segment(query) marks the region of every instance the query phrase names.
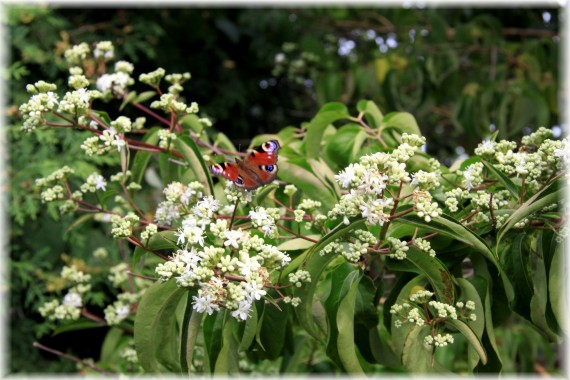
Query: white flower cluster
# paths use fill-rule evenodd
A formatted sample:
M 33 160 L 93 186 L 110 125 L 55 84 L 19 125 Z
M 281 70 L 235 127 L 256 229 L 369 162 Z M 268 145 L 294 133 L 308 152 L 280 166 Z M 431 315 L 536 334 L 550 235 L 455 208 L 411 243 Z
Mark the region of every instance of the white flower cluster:
M 420 189 L 425 191 L 430 190 L 436 188 L 440 186 L 439 178 L 439 173 L 435 172 L 426 172 L 422 170 L 419 170 L 412 175 L 412 179 L 410 183 L 412 185 L 417 185 Z
M 75 320 L 79 319 L 81 312 L 80 308 L 70 304 L 61 304 L 56 298 L 54 300 L 44 303 L 39 309 L 41 316 L 50 320 Z
M 297 287 L 301 287 L 303 283 L 310 283 L 311 281 L 310 273 L 308 271 L 302 270 L 298 270 L 294 273 L 289 274 L 289 281 Z
M 101 41 L 96 44 L 93 52 L 93 56 L 96 58 L 101 58 L 105 60 L 106 61 L 108 61 L 114 58 L 114 47 L 111 41 Z
M 394 200 L 386 195 L 387 186 L 409 183 L 419 186 L 414 192 L 414 205 L 418 215 L 429 222 L 433 218 L 438 216 L 441 212 L 428 191 L 439 186 L 439 167 L 437 162 L 430 163 L 438 170 L 429 173 L 421 170 L 411 175 L 406 170 L 406 163 L 425 142 L 425 138 L 412 134 L 403 133 L 402 142 L 392 153 L 381 152 L 361 157 L 358 163 L 351 164 L 337 175 L 335 177 L 341 187 L 348 189 L 348 193 L 342 195 L 340 200 L 329 213 L 330 218 L 342 217 L 345 224 L 349 224 L 349 218 L 359 216 L 366 218 L 369 225 L 383 225 L 390 220 L 390 212 L 394 204 Z
M 509 176 L 524 177 L 525 185 L 533 190 L 540 188 L 544 181 L 552 176 L 556 171 L 564 169 L 568 162 L 570 155 L 567 139 L 557 140 L 551 140 L 552 134 L 551 130 L 541 127 L 535 132 L 522 138 L 522 146 L 515 152 L 517 145 L 515 142 L 503 140 L 498 142 L 486 141 L 480 144 L 475 150 L 475 154 L 483 158 L 491 163 L 499 170 Z M 466 183 L 470 191 L 468 178 L 466 176 Z
M 431 307 L 435 310 L 437 316 L 441 318 L 447 318 L 456 319 L 458 318 L 456 309 L 454 306 L 444 303 L 436 301 L 429 301 L 428 304 Z
M 457 187 L 445 193 L 446 201 L 445 199 L 445 204 L 449 209 L 449 211 L 454 213 L 458 211 L 459 200 L 460 201 L 469 197 L 469 191 Z
M 189 107 L 186 103 L 176 100 L 177 99 L 175 95 L 171 93 L 167 93 L 160 96 L 160 100 L 153 101 L 150 106 L 152 108 L 160 109 L 168 113 L 178 113 L 182 114 L 185 113 L 190 114 L 197 113 L 199 109 L 197 103 L 193 102 Z
M 82 295 L 91 289 L 89 282 L 92 276 L 79 270 L 74 265 L 62 267 L 61 277 L 67 284 L 71 286 L 61 302 L 56 299 L 44 303 L 39 309 L 40 314 L 45 318 L 52 320 L 75 320 L 79 318 L 81 314 L 81 309 L 83 305 Z
M 167 92 L 178 95 L 183 90 L 182 83 L 183 83 L 191 78 L 191 76 L 189 72 L 184 72 L 186 73 L 175 73 L 166 75 L 165 80 L 170 83 L 172 83 Z
M 437 333 L 439 334 L 433 335 L 429 335 L 424 338 L 424 343 L 429 346 L 442 347 L 444 347 L 450 344 L 454 343 L 454 339 L 452 335 L 448 333 L 444 335 Z
M 171 225 L 183 215 L 187 213 L 187 207 L 196 202 L 203 196 L 204 185 L 196 180 L 185 185 L 179 182 L 171 182 L 163 191 L 167 201 L 160 202 L 155 212 L 155 220 L 159 223 L 165 225 Z M 213 202 L 213 198 L 209 197 L 212 202 L 207 201 L 201 204 L 200 208 L 206 208 L 211 206 L 215 206 L 217 212 L 218 206 L 218 202 Z M 212 211 L 203 210 L 210 214 Z M 198 209 L 196 211 L 200 212 Z
M 135 364 L 139 362 L 137 353 L 135 348 L 133 347 L 134 343 L 133 343 L 122 350 L 120 354 L 121 358 L 125 359 L 126 361 L 130 363 Z
M 470 165 L 463 171 L 459 171 L 464 177 L 463 181 L 467 189 L 470 190 L 474 187 L 481 185 L 483 182 L 482 171 L 483 173 L 483 163 L 477 162 Z
M 388 237 L 387 240 L 389 244 L 390 252 L 389 257 L 399 260 L 403 260 L 407 257 L 406 253 L 409 249 L 407 242 L 391 237 Z
M 241 320 L 248 319 L 254 302 L 267 294 L 264 288 L 269 282 L 269 273 L 288 264 L 291 258 L 272 245 L 265 243 L 264 239 L 256 234 L 254 230 L 229 229 L 228 219 L 215 219 L 221 204 L 210 195 L 198 200 L 187 212 L 187 216 L 181 221 L 182 225 L 175 234 L 178 238 L 177 244 L 180 248 L 170 260 L 158 265 L 155 270 L 163 282 L 174 277 L 179 287 L 198 287 L 198 293 L 193 298 L 193 308 L 198 312 L 211 314 L 223 307 L 231 311 L 232 316 Z M 164 192 L 171 206 L 179 203 L 190 187 L 194 192 L 192 201 L 196 200 L 196 196 L 204 188 L 195 186 L 185 186 L 179 183 L 171 183 Z M 250 215 L 252 221 L 262 228 L 272 224 L 274 219 L 279 217 L 279 209 L 256 208 Z M 172 222 L 179 220 L 179 214 Z
M 108 325 L 112 326 L 117 325 L 128 317 L 130 313 L 130 307 L 129 303 L 126 303 L 122 301 L 118 300 L 104 309 L 104 317 Z
M 120 239 L 130 237 L 133 229 L 140 219 L 137 215 L 130 211 L 126 216 L 114 215 L 111 216 L 112 227 L 111 232 L 112 236 L 116 239 Z
M 79 89 L 72 91 L 66 93 L 63 98 L 59 103 L 57 111 L 63 113 L 67 113 L 71 114 L 76 115 L 84 113 L 90 108 L 90 104 L 93 99 L 101 98 L 102 94 L 99 90 L 87 90 L 84 88 L 79 88 Z
M 297 188 L 295 185 L 289 184 L 285 186 L 284 191 L 283 191 L 285 195 L 291 196 L 296 193 L 298 189 Z
M 436 253 L 434 249 L 431 248 L 431 244 L 428 241 L 421 238 L 417 238 L 413 240 L 413 244 L 418 248 L 423 251 L 427 253 L 432 257 L 435 257 Z
M 433 199 L 431 194 L 429 192 L 421 190 L 414 190 L 412 198 L 417 215 L 422 218 L 427 222 L 429 222 L 434 218 L 436 218 L 441 215 L 442 211 L 437 202 L 432 202 Z
M 417 291 L 409 296 L 409 300 L 416 303 L 421 304 L 428 303 L 431 298 L 434 294 L 433 292 L 423 289 Z
M 395 327 L 399 328 L 405 323 L 412 323 L 421 326 L 429 324 L 432 326 L 432 334 L 425 338 L 424 343 L 429 346 L 443 347 L 454 342 L 453 337 L 449 334 L 434 333 L 448 320 L 461 318 L 470 321 L 476 321 L 476 315 L 472 312 L 475 308 L 475 303 L 470 300 L 463 302 L 457 302 L 455 306 L 429 299 L 436 295 L 432 292 L 422 288 L 410 294 L 409 299 L 410 303 L 404 302 L 400 304 L 396 303 L 390 307 L 390 312 L 394 317 L 393 322 Z M 458 316 L 458 308 L 461 312 Z M 427 305 L 428 309 L 424 309 Z
M 456 308 L 461 310 L 460 316 L 467 319 L 472 321 L 476 321 L 476 314 L 470 312 L 475 310 L 475 303 L 470 300 L 464 303 L 460 301 L 456 303 Z
M 64 56 L 69 65 L 74 66 L 80 65 L 87 57 L 92 52 L 87 43 L 80 43 L 82 44 L 72 46 L 72 47 L 64 52 Z
M 323 256 L 332 252 L 339 252 L 347 261 L 355 263 L 359 261 L 363 255 L 367 253 L 369 247 L 376 242 L 376 237 L 368 231 L 364 230 L 356 230 L 350 242 L 341 242 L 341 239 L 337 239 L 324 247 L 319 254 Z
M 149 73 L 140 74 L 139 78 L 139 82 L 140 81 L 153 87 L 158 87 L 161 80 L 165 75 L 165 71 L 163 68 L 159 68 L 154 71 Z
M 53 92 L 57 87 L 53 84 L 47 83 L 43 81 L 39 81 L 32 85 L 27 85 L 27 91 L 33 94 L 28 102 L 24 103 L 19 107 L 19 111 L 21 114 L 24 121 L 21 128 L 23 131 L 30 132 L 36 128 L 44 125 L 46 120 L 44 114 L 55 110 L 59 103 L 59 98 L 57 94 Z
M 152 236 L 158 232 L 158 227 L 156 224 L 150 223 L 149 223 L 146 228 L 142 231 L 140 236 L 142 241 L 144 242 L 146 241 Z
M 107 183 L 102 175 L 97 173 L 93 173 L 89 175 L 84 184 L 82 184 L 80 188 L 83 193 L 92 192 L 96 192 L 97 190 L 101 190 L 105 191 Z
M 281 216 L 279 208 L 271 208 L 257 207 L 249 211 L 249 215 L 251 219 L 253 227 L 260 228 L 264 235 L 265 236 L 273 237 L 273 238 L 277 236 L 278 232 L 276 224 L 280 217 Z
M 40 196 L 43 203 L 45 203 L 57 200 L 62 200 L 65 196 L 64 189 L 66 182 L 67 177 L 72 174 L 74 174 L 74 170 L 67 166 L 63 166 L 63 167 L 55 171 L 46 177 L 44 178 L 39 178 L 35 180 L 35 184 L 38 188 L 42 189 Z
M 172 141 L 176 140 L 178 136 L 174 133 L 166 129 L 160 129 L 157 134 L 159 139 L 159 147 L 166 149 L 170 147 Z
M 128 270 L 129 268 L 127 264 L 123 262 L 116 265 L 110 268 L 108 278 L 115 287 L 118 288 L 128 280 Z
M 115 73 L 106 73 L 97 78 L 96 85 L 97 89 L 102 92 L 104 96 L 109 97 L 114 93 L 126 93 L 128 86 L 135 84 L 134 83 L 134 79 L 130 75 L 134 68 L 131 63 L 124 61 L 120 61 L 115 64 Z

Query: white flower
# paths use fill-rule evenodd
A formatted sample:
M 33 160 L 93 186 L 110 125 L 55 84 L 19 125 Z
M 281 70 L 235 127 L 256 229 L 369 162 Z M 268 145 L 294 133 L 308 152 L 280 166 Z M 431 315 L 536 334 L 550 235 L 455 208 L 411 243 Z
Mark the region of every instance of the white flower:
M 224 237 L 225 235 L 226 241 L 224 242 L 224 246 L 229 247 L 227 246 L 231 246 L 237 249 L 239 247 L 239 243 L 238 240 L 241 240 L 242 236 L 242 232 L 239 230 L 230 230 L 224 232 Z
M 193 307 L 198 313 L 202 313 L 207 312 L 209 316 L 215 311 L 219 310 L 219 306 L 213 302 L 212 296 L 209 294 L 202 296 L 200 291 L 198 298 L 197 296 L 193 296 Z
M 115 78 L 115 74 L 105 74 L 103 75 L 97 79 L 96 85 L 97 89 L 103 92 L 110 90 Z
M 196 215 L 204 218 L 213 219 L 214 213 L 218 211 L 219 207 L 219 201 L 214 199 L 214 197 L 210 195 L 205 197 L 195 205 L 193 209 Z
M 354 165 L 352 163 L 337 175 L 335 175 L 335 178 L 343 188 L 348 188 L 349 186 L 353 181 L 355 177 Z
M 240 302 L 238 307 L 239 308 L 232 312 L 232 316 L 237 319 L 246 320 L 249 316 L 249 314 L 251 310 L 251 302 L 247 301 L 248 300 L 244 300 Z
M 238 267 L 240 267 L 240 274 L 247 278 L 251 277 L 251 273 L 256 271 L 259 269 L 260 265 L 256 260 L 252 260 L 246 253 L 245 255 L 241 255 L 240 259 L 237 263 Z
M 266 291 L 260 288 L 257 282 L 246 282 L 244 286 L 244 290 L 248 293 L 246 297 L 249 302 L 253 302 L 253 300 L 260 300 L 262 296 L 266 295 Z
M 90 100 L 90 96 L 88 92 L 87 92 L 85 88 L 81 88 L 77 90 L 76 90 L 78 97 L 79 95 L 79 100 L 85 104 L 86 106 L 88 105 Z
M 182 244 L 188 241 L 188 244 L 200 244 L 200 246 L 204 246 L 204 238 L 203 234 L 204 230 L 197 226 L 185 226 L 178 229 L 178 233 L 174 234 L 179 237 L 178 238 L 177 244 Z
M 119 320 L 122 320 L 126 318 L 129 314 L 129 306 L 127 305 L 123 305 L 123 306 L 117 309 L 116 311 L 116 315 Z
M 98 189 L 102 190 L 106 190 L 106 184 L 107 184 L 103 176 L 99 175 L 95 178 L 96 183 L 95 184 L 95 188 Z
M 82 307 L 82 299 L 80 295 L 76 292 L 70 291 L 64 297 L 62 303 L 63 305 L 77 307 Z

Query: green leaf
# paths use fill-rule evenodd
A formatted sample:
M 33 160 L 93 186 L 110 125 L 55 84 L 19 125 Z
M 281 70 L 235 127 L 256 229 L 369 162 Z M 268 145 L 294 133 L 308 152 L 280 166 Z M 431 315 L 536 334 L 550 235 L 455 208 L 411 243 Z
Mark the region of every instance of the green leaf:
M 175 316 L 175 311 L 182 298 L 188 291 L 177 287 L 174 279 L 164 283 L 156 282 L 146 290 L 139 304 L 134 326 L 134 337 L 137 354 L 141 365 L 147 373 L 161 372 L 165 369 L 178 372 L 180 371 L 177 323 Z
M 152 154 L 151 152 L 140 150 L 138 150 L 135 155 L 131 167 L 131 181 L 140 184 L 145 172 Z M 155 127 L 145 134 L 143 141 L 148 144 L 155 145 L 158 141 L 158 132 L 162 128 Z
M 462 301 L 473 301 L 475 305 L 475 310 L 470 312 L 476 315 L 476 321 L 469 320 L 465 323 L 472 329 L 472 331 L 481 341 L 485 330 L 485 311 L 481 299 L 477 290 L 469 281 L 463 278 L 457 278 L 457 282 L 462 292 Z M 473 346 L 472 342 L 466 337 L 470 343 L 468 354 L 468 359 L 471 371 L 476 367 L 479 361 L 479 355 L 477 352 L 477 347 Z
M 258 327 L 258 318 L 257 309 L 254 304 L 251 309 L 252 311 L 250 317 L 246 320 L 243 333 L 238 349 L 240 351 L 247 351 L 251 345 L 256 336 L 257 331 Z
M 364 219 L 358 219 L 347 225 L 341 224 L 331 231 L 316 244 L 307 251 L 304 257 L 306 260 L 303 265 L 303 270 L 309 271 L 311 282 L 299 288 L 294 289 L 294 294 L 301 298 L 302 302 L 295 310 L 299 322 L 304 329 L 316 339 L 323 340 L 322 332 L 315 323 L 313 317 L 313 297 L 320 277 L 326 267 L 338 254 L 331 253 L 321 256 L 319 253 L 325 246 L 364 224 Z
M 159 163 L 160 175 L 162 182 L 163 186 L 165 187 L 172 182 L 180 180 L 180 165 L 172 161 L 172 156 L 167 153 L 159 153 Z
M 202 155 L 194 141 L 194 140 L 187 136 L 179 136 L 174 142 L 177 148 L 187 161 L 189 169 L 194 175 L 194 179 L 205 185 L 205 193 L 208 195 L 213 194 L 213 183 L 207 167 L 203 159 Z
M 530 301 L 530 317 L 535 326 L 539 328 L 552 342 L 559 343 L 561 342 L 561 337 L 559 336 L 557 331 L 553 331 L 549 325 L 547 320 L 548 294 L 547 274 L 543 257 L 540 257 L 536 254 L 530 254 L 530 258 L 532 278 L 533 288 L 534 293 Z
M 529 258 L 530 248 L 528 242 L 528 235 L 525 233 L 520 233 L 514 237 L 513 241 L 509 246 L 503 245 L 501 258 L 500 256 L 501 263 L 508 280 L 516 290 L 513 294 L 513 298 L 510 300 L 511 308 L 526 319 L 530 319 L 530 307 L 529 302 L 533 294 L 533 290 L 532 277 L 530 269 Z
M 345 282 L 349 289 L 345 297 L 341 299 L 336 319 L 336 323 L 339 333 L 337 346 L 339 356 L 345 370 L 351 374 L 358 374 L 363 375 L 364 371 L 361 366 L 356 353 L 356 347 L 354 343 L 354 317 L 356 297 L 359 283 L 362 274 L 354 270 L 346 279 Z
M 453 283 L 453 279 L 446 266 L 436 257 L 432 257 L 427 253 L 420 250 L 416 247 L 411 246 L 409 250 L 406 252 L 407 260 L 417 267 L 418 273 L 423 274 L 429 281 L 439 301 L 449 304 L 453 304 L 455 300 L 455 289 Z
M 420 129 L 415 118 L 412 114 L 405 112 L 393 112 L 386 115 L 383 120 L 381 127 L 382 130 L 395 129 L 401 134 L 406 133 L 410 134 L 414 134 L 422 136 Z
M 349 118 L 350 116 L 345 105 L 341 103 L 328 103 L 323 106 L 316 115 L 309 123 L 307 126 L 307 133 L 305 139 L 305 150 L 307 158 L 316 158 L 320 156 L 321 141 L 325 130 L 330 124 L 337 120 Z
M 199 134 L 204 130 L 204 126 L 199 120 L 198 116 L 194 114 L 189 114 L 179 119 L 180 123 L 183 127 L 187 127 L 189 128 L 196 133 Z
M 210 365 L 210 371 L 213 371 L 219 354 L 221 349 L 223 338 L 223 331 L 225 318 L 227 313 L 224 308 L 222 311 L 209 315 L 204 318 L 203 328 L 203 332 L 206 349 L 206 351 Z
M 566 317 L 568 310 L 564 289 L 564 251 L 562 245 L 557 245 L 550 267 L 548 286 L 549 299 L 551 303 L 552 310 L 560 327 L 565 334 L 568 330 L 566 323 Z
M 518 187 L 506 176 L 501 171 L 496 169 L 492 164 L 482 159 L 481 161 L 493 176 L 510 192 L 514 199 L 518 201 L 520 195 L 520 191 Z
M 439 367 L 436 361 L 432 366 L 432 349 L 427 349 L 424 345 L 424 339 L 431 331 L 428 325 L 418 326 L 414 324 L 407 334 L 403 343 L 402 356 L 402 363 L 407 370 L 413 373 L 429 373 L 438 372 Z
M 384 117 L 382 113 L 378 107 L 373 101 L 369 100 L 360 100 L 357 104 L 356 108 L 360 112 L 365 114 L 366 120 L 369 127 L 373 129 L 376 129 L 381 126 Z
M 488 280 L 482 276 L 478 275 L 470 279 L 470 281 L 477 290 L 479 294 L 484 300 L 484 312 L 485 330 L 481 340 L 487 354 L 487 362 L 484 367 L 481 362 L 475 370 L 478 372 L 486 372 L 499 373 L 503 367 L 502 361 L 496 339 L 494 329 L 494 323 L 492 314 L 491 297 L 488 284 Z
M 335 169 L 341 170 L 348 166 L 352 162 L 358 158 L 358 153 L 362 145 L 366 140 L 368 136 L 367 134 L 361 126 L 356 124 L 350 124 L 342 127 L 336 133 L 327 143 L 325 149 L 326 156 L 328 160 L 336 165 Z
M 340 195 L 340 188 L 335 178 L 335 174 L 330 168 L 321 158 L 316 160 L 312 159 L 306 159 L 316 177 L 320 180 L 323 185 L 327 187 L 328 191 L 333 194 L 337 199 Z
M 239 360 L 237 347 L 237 343 L 234 336 L 234 331 L 238 322 L 233 318 L 228 318 L 223 329 L 223 336 L 221 349 L 217 358 L 215 365 L 214 374 L 219 375 L 228 375 L 237 374 L 239 370 L 238 362 Z
M 307 249 L 314 245 L 315 243 L 307 240 L 303 238 L 295 238 L 293 239 L 287 240 L 277 246 L 280 251 L 289 251 L 296 250 Z M 322 235 L 307 235 L 306 237 L 310 238 L 314 240 L 318 240 Z
M 131 91 L 123 98 L 123 102 L 121 104 L 119 108 L 119 111 L 123 111 L 124 107 L 130 103 L 135 99 L 137 95 L 136 91 Z
M 499 231 L 497 241 L 497 252 L 500 248 L 500 242 L 508 231 L 518 222 L 536 212 L 547 206 L 557 202 L 563 198 L 565 189 L 564 182 L 562 179 L 558 179 L 536 193 L 519 207 L 506 221 Z
M 134 103 L 141 103 L 145 102 L 150 99 L 156 95 L 156 91 L 145 91 L 141 93 L 134 99 Z
M 125 333 L 121 328 L 115 327 L 111 327 L 107 333 L 104 341 L 101 348 L 100 362 L 111 362 L 116 359 L 117 359 L 120 352 L 128 343 L 127 337 Z M 120 341 L 125 341 L 122 345 Z
M 151 236 L 148 241 L 147 245 L 145 241 L 141 242 L 147 246 L 150 249 L 154 251 L 167 250 L 175 251 L 179 248 L 176 244 L 177 238 L 175 235 L 176 231 L 170 230 L 164 230 L 166 231 L 161 231 Z M 134 267 L 136 268 L 140 261 L 149 251 L 145 247 L 141 247 L 137 246 L 135 249 L 132 262 Z
M 456 220 L 448 215 L 443 214 L 436 218 L 432 219 L 429 223 L 415 215 L 408 215 L 398 218 L 400 220 L 434 232 L 437 232 L 443 235 L 464 243 L 482 254 L 496 266 L 499 268 L 498 259 L 483 239 Z
M 284 342 L 286 338 L 287 330 L 288 311 L 290 311 L 290 306 L 284 304 L 280 305 L 283 310 L 278 310 L 273 304 L 264 304 L 264 307 L 262 317 L 258 323 L 260 324 L 258 334 L 257 340 L 264 350 L 264 357 L 274 361 L 282 354 L 284 347 Z
M 201 321 L 204 314 L 193 311 L 192 302 L 192 297 L 196 292 L 188 292 L 187 297 L 186 305 L 181 334 L 180 345 L 181 343 L 180 352 L 181 373 L 191 374 L 191 369 L 192 359 L 197 337 L 200 332 Z
M 80 330 L 84 330 L 96 328 L 100 328 L 105 326 L 103 323 L 85 319 L 80 319 L 75 321 L 69 322 L 57 327 L 53 332 L 52 336 L 56 336 L 63 333 Z
M 458 320 L 450 319 L 446 322 L 457 328 L 460 333 L 465 336 L 470 344 L 475 350 L 479 356 L 483 364 L 487 364 L 487 355 L 478 336 L 475 333 L 465 322 Z
M 279 159 L 279 177 L 285 181 L 294 185 L 305 193 L 307 197 L 320 201 L 324 205 L 334 205 L 337 199 L 337 195 L 312 172 L 309 170 L 295 163 L 289 161 L 284 157 Z
M 401 360 L 406 340 L 408 335 L 416 324 L 404 324 L 400 327 L 395 327 L 395 322 L 399 317 L 393 316 L 390 321 L 390 330 L 395 353 Z M 419 286 L 424 287 L 428 282 L 425 276 L 419 275 L 414 277 L 402 286 L 396 298 L 390 303 L 385 303 L 384 307 L 389 310 L 393 304 L 409 303 L 409 297 L 411 292 L 414 287 Z M 423 342 L 421 342 L 421 343 L 423 347 Z
M 357 272 L 356 268 L 344 260 L 341 263 L 330 270 L 327 277 L 326 282 L 331 284 L 329 294 L 324 303 L 328 324 L 327 344 L 326 349 L 327 356 L 341 368 L 343 367 L 338 350 L 338 338 L 340 331 L 339 327 L 336 323 L 338 313 L 341 302 L 348 292 L 352 282 L 347 282 L 352 273 Z

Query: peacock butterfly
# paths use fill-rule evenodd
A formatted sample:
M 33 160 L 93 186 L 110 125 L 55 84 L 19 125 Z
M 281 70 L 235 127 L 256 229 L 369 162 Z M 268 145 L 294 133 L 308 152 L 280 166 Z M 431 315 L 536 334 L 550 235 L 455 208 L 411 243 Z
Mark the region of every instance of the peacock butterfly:
M 277 160 L 277 153 L 280 148 L 280 143 L 276 140 L 269 140 L 261 145 L 253 148 L 251 152 L 242 160 L 236 159 L 235 163 L 231 162 L 227 162 L 211 165 L 209 170 L 215 175 L 221 176 L 234 182 L 235 185 L 246 190 L 252 190 L 269 183 L 275 179 L 278 169 L 276 164 Z

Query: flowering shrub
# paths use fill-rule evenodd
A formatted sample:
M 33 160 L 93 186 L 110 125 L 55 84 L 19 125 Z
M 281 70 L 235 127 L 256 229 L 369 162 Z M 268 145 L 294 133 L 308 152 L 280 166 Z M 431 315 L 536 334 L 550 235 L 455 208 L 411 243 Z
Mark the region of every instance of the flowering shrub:
M 439 372 L 458 369 L 438 355 L 450 344 L 460 347 L 446 352 L 467 371 L 501 371 L 503 357 L 494 333 L 512 312 L 529 321 L 551 341 L 559 343 L 562 308 L 560 296 L 564 208 L 561 200 L 569 151 L 566 139 L 554 140 L 551 131 L 542 127 L 518 143 L 490 137 L 475 150 L 475 156 L 447 168 L 421 150 L 427 142 L 410 113 L 383 114 L 372 101 L 360 101 L 355 117 L 340 103 L 328 103 L 303 129 L 287 128 L 276 135 L 255 137 L 254 146 L 270 138 L 280 140 L 278 181 L 250 192 L 239 189 L 231 181 L 213 179 L 206 168 L 226 156 L 242 156 L 222 133 L 206 132 L 214 123 L 201 115 L 198 103 L 187 103 L 181 94 L 191 74 L 168 74 L 162 69 L 139 75 L 137 80 L 151 89 L 141 93 L 133 91 L 135 66 L 120 60 L 107 72 L 115 50 L 110 42 L 100 42 L 91 49 L 86 43 L 74 47 L 64 54 L 70 66 L 69 89 L 62 95 L 55 85 L 40 81 L 27 87 L 32 97 L 20 107 L 25 133 L 38 128 L 75 128 L 86 156 L 119 155 L 122 167 L 109 176 L 95 171 L 82 182 L 75 178 L 73 168 L 66 166 L 36 181 L 42 203 L 58 202 L 61 214 L 84 214 L 108 227 L 108 234 L 124 248 L 123 262 L 113 264 L 105 281 L 121 290 L 112 304 L 106 305 L 103 316 L 92 315 L 87 296 L 95 280 L 74 266 L 64 267 L 61 276 L 68 286 L 67 294 L 40 307 L 41 316 L 64 323 L 86 317 L 115 327 L 107 343 L 121 345 L 124 366 L 98 363 L 117 372 L 144 373 L 163 371 L 190 373 L 230 373 L 260 370 L 263 360 L 283 358 L 282 371 L 309 371 L 322 359 L 327 371 L 360 373 L 402 369 L 412 372 Z M 113 119 L 103 110 L 111 99 L 121 99 L 121 110 L 129 106 L 142 114 L 134 120 L 123 115 Z M 99 77 L 85 77 L 84 65 L 96 65 Z

